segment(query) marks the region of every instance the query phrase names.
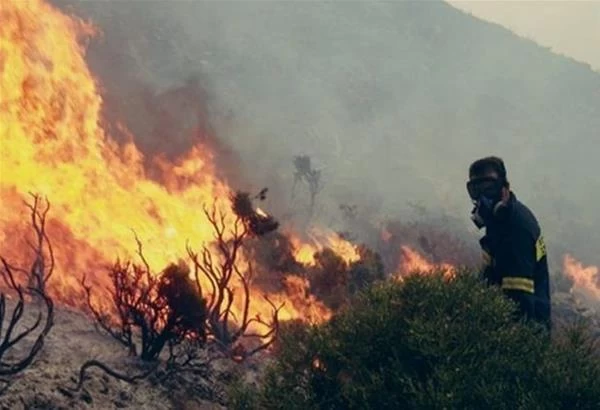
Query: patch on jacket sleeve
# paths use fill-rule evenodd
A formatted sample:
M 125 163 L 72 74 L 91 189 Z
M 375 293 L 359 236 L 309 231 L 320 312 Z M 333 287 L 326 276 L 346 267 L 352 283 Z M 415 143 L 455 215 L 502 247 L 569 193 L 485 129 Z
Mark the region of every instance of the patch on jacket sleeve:
M 536 261 L 540 261 L 545 255 L 546 257 L 546 248 L 544 240 L 542 235 L 540 233 L 540 235 L 537 240 L 535 245 L 536 251 Z

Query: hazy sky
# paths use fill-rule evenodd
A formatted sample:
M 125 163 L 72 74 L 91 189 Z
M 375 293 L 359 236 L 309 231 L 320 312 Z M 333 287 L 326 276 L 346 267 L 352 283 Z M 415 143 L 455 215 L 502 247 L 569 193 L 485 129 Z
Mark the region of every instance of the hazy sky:
M 447 2 L 478 17 L 501 25 L 522 36 L 533 40 L 539 44 L 550 48 L 557 53 L 567 55 L 577 60 L 590 64 L 595 70 L 600 72 L 600 0 L 551 0 L 539 1 L 517 0 L 473 0 L 469 1 L 461 0 L 447 0 Z

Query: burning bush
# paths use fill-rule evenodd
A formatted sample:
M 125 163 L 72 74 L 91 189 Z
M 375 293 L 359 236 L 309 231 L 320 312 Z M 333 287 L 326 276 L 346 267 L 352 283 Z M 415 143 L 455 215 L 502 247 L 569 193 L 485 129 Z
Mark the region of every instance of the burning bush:
M 96 367 L 116 378 L 130 383 L 145 378 L 154 373 L 159 367 L 159 356 L 166 346 L 170 349 L 163 378 L 185 367 L 204 367 L 206 363 L 198 364 L 195 360 L 198 356 L 198 348 L 203 347 L 207 341 L 206 322 L 207 312 L 206 301 L 201 295 L 196 285 L 190 278 L 189 268 L 183 263 L 170 265 L 158 275 L 153 274 L 143 255 L 141 242 L 136 238 L 138 245 L 138 254 L 143 264 L 122 263 L 118 261 L 108 269 L 108 274 L 112 282 L 111 297 L 112 306 L 106 311 L 95 306 L 92 301 L 91 287 L 86 285 L 84 276 L 82 283 L 87 295 L 88 305 L 98 325 L 116 340 L 126 347 L 131 355 L 139 357 L 144 362 L 153 362 L 150 367 L 137 374 L 129 375 L 117 372 L 103 362 L 96 360 L 88 360 L 81 366 L 74 390 L 80 390 L 85 380 L 87 370 Z M 138 339 L 142 348 L 138 351 Z
M 143 263 L 139 265 L 130 263 L 117 262 L 107 271 L 112 283 L 111 295 L 112 309 L 108 311 L 97 309 L 92 300 L 92 288 L 85 283 L 85 277 L 82 282 L 88 298 L 88 305 L 99 326 L 127 348 L 132 355 L 138 355 L 143 361 L 152 361 L 157 359 L 165 346 L 178 344 L 188 335 L 202 342 L 206 340 L 205 322 L 207 310 L 205 301 L 189 276 L 189 269 L 184 265 L 171 265 L 158 275 L 154 274 L 146 262 L 142 252 L 142 246 L 138 239 L 138 254 Z M 139 334 L 142 349 L 138 352 L 136 340 Z
M 325 303 L 329 308 L 336 309 L 346 302 L 349 295 L 348 291 L 349 277 L 348 265 L 342 258 L 329 248 L 326 248 L 314 254 L 315 266 L 310 268 L 308 274 L 311 286 L 311 292 Z
M 485 287 L 472 275 L 460 272 L 453 278 L 444 278 L 442 274 L 430 275 L 410 275 L 400 282 L 390 282 L 372 287 L 360 295 L 358 301 L 323 325 L 307 327 L 295 326 L 282 330 L 277 360 L 265 374 L 260 388 L 238 387 L 230 399 L 234 408 L 415 408 L 535 408 L 554 409 L 565 408 L 596 409 L 600 404 L 600 362 L 590 338 L 582 328 L 573 329 L 551 343 L 538 327 L 514 321 L 512 317 L 515 307 L 498 289 Z
M 308 275 L 311 285 L 311 292 L 325 303 L 330 308 L 337 309 L 347 302 L 352 295 L 376 281 L 384 279 L 384 268 L 380 256 L 366 246 L 362 245 L 357 247 L 360 259 L 352 263 L 348 263 L 331 249 L 326 248 L 314 254 L 315 266 L 308 268 Z
M 255 284 L 259 285 L 264 291 L 278 291 L 282 289 L 282 282 L 287 274 L 300 274 L 306 269 L 303 265 L 297 261 L 294 255 L 295 250 L 292 242 L 289 237 L 282 233 L 276 231 L 268 235 L 255 238 L 248 238 L 245 244 L 245 250 L 255 263 L 265 274 L 256 278 Z
M 215 203 L 210 211 L 205 208 L 203 212 L 214 230 L 214 243 L 203 246 L 199 255 L 188 246 L 187 250 L 194 267 L 193 278 L 188 267 L 183 261 L 178 265 L 171 264 L 158 275 L 153 274 L 143 254 L 141 241 L 136 237 L 141 264 L 124 263 L 117 261 L 108 271 L 112 286 L 109 290 L 112 304 L 108 312 L 96 307 L 92 300 L 92 287 L 87 285 L 84 276 L 82 283 L 87 295 L 89 307 L 98 325 L 129 350 L 130 354 L 146 362 L 156 362 L 155 366 L 137 375 L 129 376 L 119 373 L 98 360 L 90 360 L 82 365 L 75 390 L 82 388 L 86 370 L 95 366 L 116 378 L 129 382 L 149 376 L 159 367 L 159 356 L 165 347 L 170 347 L 166 374 L 170 375 L 185 368 L 205 369 L 211 359 L 197 362 L 198 349 L 206 346 L 207 342 L 216 344 L 219 352 L 225 353 L 225 357 L 240 360 L 268 347 L 272 343 L 278 328 L 278 308 L 267 299 L 273 308 L 271 321 L 266 321 L 259 317 L 249 317 L 253 268 L 251 262 L 244 271 L 239 258 L 244 241 L 250 237 L 259 237 L 277 229 L 278 223 L 274 218 L 254 212 L 249 195 L 245 193 L 237 193 L 231 197 L 231 205 L 236 218 L 230 225 L 225 214 L 218 212 Z M 247 337 L 258 339 L 258 343 L 251 348 L 241 344 L 241 339 Z M 234 313 L 234 302 L 242 300 L 241 316 Z M 255 322 L 267 330 L 263 333 L 256 333 L 252 326 Z M 141 351 L 137 350 L 137 339 L 141 344 Z M 264 196 L 264 189 L 259 195 Z
M 259 318 L 249 318 L 250 286 L 253 270 L 250 263 L 246 272 L 241 271 L 239 257 L 244 240 L 248 237 L 263 235 L 277 227 L 277 223 L 272 217 L 260 215 L 253 211 L 248 194 L 238 193 L 232 197 L 232 207 L 237 216 L 229 231 L 224 214 L 220 214 L 214 204 L 211 211 L 204 209 L 205 216 L 214 229 L 215 236 L 214 247 L 203 246 L 201 254 L 197 254 L 188 246 L 187 250 L 193 264 L 195 281 L 191 279 L 189 268 L 182 262 L 178 265 L 170 265 L 158 275 L 153 273 L 143 254 L 142 245 L 137 237 L 139 264 L 116 262 L 108 271 L 112 286 L 109 290 L 112 302 L 111 311 L 100 310 L 92 301 L 92 289 L 83 278 L 82 283 L 87 295 L 89 308 L 100 327 L 144 361 L 155 361 L 165 346 L 178 345 L 185 337 L 192 337 L 203 345 L 209 338 L 225 350 L 232 348 L 241 337 L 245 336 L 250 325 L 256 321 L 268 327 L 267 334 L 259 336 L 268 337 L 275 332 L 277 308 L 273 307 L 274 317 L 271 323 L 264 322 Z M 243 308 L 242 317 L 236 317 L 232 309 L 237 293 L 242 293 Z M 136 338 L 139 334 L 142 350 L 137 350 Z M 210 289 L 204 289 L 202 283 L 210 283 Z M 235 289 L 238 284 L 242 289 Z
M 457 266 L 475 266 L 480 263 L 480 251 L 475 237 L 469 243 L 463 239 L 471 237 L 468 231 L 447 217 L 437 218 L 427 216 L 412 222 L 391 222 L 385 227 L 386 237 L 382 246 L 390 251 L 382 252 L 386 258 L 386 267 L 395 268 L 400 265 L 402 254 L 399 250 L 403 245 L 407 245 L 414 249 L 419 249 L 433 265 L 445 263 Z
M 246 229 L 243 240 L 247 234 L 251 236 L 260 237 L 276 230 L 279 226 L 279 222 L 271 216 L 255 210 L 249 194 L 245 192 L 236 192 L 231 199 L 233 211 L 238 218 L 234 223 L 234 225 L 242 223 Z M 256 197 L 264 200 L 267 190 L 265 187 Z M 216 230 L 215 221 L 208 219 Z

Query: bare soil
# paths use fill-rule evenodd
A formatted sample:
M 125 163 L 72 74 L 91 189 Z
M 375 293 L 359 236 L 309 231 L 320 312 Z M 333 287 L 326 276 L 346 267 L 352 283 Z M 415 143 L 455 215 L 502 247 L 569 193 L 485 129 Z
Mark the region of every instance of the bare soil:
M 234 364 L 219 362 L 212 366 L 208 377 L 189 375 L 170 378 L 167 382 L 159 383 L 151 377 L 132 384 L 112 378 L 97 368 L 88 369 L 86 380 L 81 390 L 73 391 L 82 364 L 89 359 L 100 360 L 122 374 L 142 373 L 127 354 L 127 350 L 109 336 L 96 329 L 91 319 L 82 313 L 62 307 L 55 307 L 55 324 L 47 338 L 43 348 L 32 365 L 21 373 L 9 379 L 6 390 L 0 397 L 0 410 L 31 409 L 156 409 L 222 409 L 224 393 L 223 382 L 234 370 Z M 4 359 L 20 357 L 30 349 L 34 337 L 30 337 L 19 344 Z M 25 325 L 33 323 L 38 311 L 35 305 L 27 304 L 24 316 Z M 9 302 L 8 316 L 13 313 Z

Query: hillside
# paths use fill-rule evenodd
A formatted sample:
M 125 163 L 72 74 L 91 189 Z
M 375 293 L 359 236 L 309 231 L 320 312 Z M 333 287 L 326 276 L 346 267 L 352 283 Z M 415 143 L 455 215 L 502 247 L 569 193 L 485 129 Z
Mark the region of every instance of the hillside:
M 201 368 L 170 363 L 147 378 L 129 386 L 93 370 L 79 393 L 67 389 L 83 362 L 97 358 L 125 372 L 139 364 L 108 337 L 101 336 L 79 308 L 85 306 L 84 289 L 97 297 L 99 311 L 151 332 L 157 349 L 182 332 L 203 344 L 204 329 L 227 356 L 239 361 L 250 346 L 235 345 L 252 320 L 274 330 L 314 319 L 335 327 L 345 308 L 373 307 L 371 319 L 355 322 L 366 332 L 353 337 L 380 351 L 371 336 L 388 347 L 404 337 L 380 338 L 383 332 L 369 326 L 374 321 L 396 332 L 396 323 L 411 322 L 410 311 L 421 311 L 426 338 L 435 346 L 447 327 L 461 338 L 469 331 L 463 351 L 471 364 L 469 345 L 495 350 L 479 336 L 494 337 L 494 320 L 501 316 L 505 336 L 524 354 L 528 348 L 499 289 L 485 290 L 473 274 L 455 281 L 454 266 L 475 261 L 478 252 L 464 187 L 465 169 L 472 157 L 493 151 L 506 157 L 517 195 L 533 207 L 543 223 L 554 271 L 560 270 L 563 253 L 572 251 L 571 272 L 555 278 L 554 317 L 558 325 L 586 316 L 598 330 L 597 311 L 582 306 L 597 304 L 597 274 L 595 246 L 600 234 L 589 196 L 599 183 L 592 178 L 593 134 L 598 128 L 597 74 L 494 26 L 474 20 L 442 3 L 197 2 L 193 3 L 74 2 L 57 0 L 61 8 L 91 19 L 101 32 L 88 49 L 77 43 L 91 30 L 39 1 L 6 3 L 0 53 L 7 63 L 1 77 L 4 100 L 0 101 L 2 152 L 0 254 L 10 259 L 0 269 L 18 272 L 18 281 L 51 293 L 56 302 L 56 321 L 36 360 L 16 377 L 0 378 L 0 408 L 211 408 L 211 402 L 226 403 L 226 391 L 240 374 L 254 380 L 269 358 L 283 358 L 281 339 L 272 346 L 277 356 L 263 350 L 236 369 L 234 364 Z M 305 153 L 322 172 L 324 184 L 311 226 L 307 226 L 307 193 L 291 195 L 294 155 Z M 570 387 L 559 374 L 564 364 L 581 389 L 586 380 L 600 380 L 600 363 L 591 362 L 587 373 L 567 354 L 555 363 L 538 337 L 535 344 L 545 364 L 558 371 L 552 381 L 567 400 Z M 5 305 L 14 306 L 15 296 L 0 299 L 4 346 L 0 353 L 2 375 L 20 369 L 9 363 L 32 340 L 15 336 L 15 350 L 1 357 L 11 343 L 11 324 L 6 324 Z M 378 302 L 377 289 L 402 290 L 409 271 L 449 267 L 448 278 L 415 276 L 418 292 Z M 185 265 L 166 265 L 187 254 L 196 274 L 193 282 Z M 350 297 L 373 283 L 373 303 Z M 304 158 L 295 162 L 298 172 L 319 176 Z M 128 323 L 116 337 L 131 347 Z M 566 277 L 585 275 L 589 282 L 575 287 Z M 106 304 L 120 296 L 123 310 L 111 312 Z M 376 253 L 351 243 L 368 237 Z M 307 355 L 305 364 L 319 369 L 319 356 Z M 151 347 L 140 352 L 146 360 L 162 352 Z M 496 292 L 497 311 L 487 310 L 491 292 Z M 528 354 L 530 372 L 545 373 Z M 121 262 L 134 258 L 143 262 L 137 268 Z M 3 291 L 17 284 L 5 276 Z M 378 288 L 386 273 L 395 280 Z M 35 320 L 27 305 L 25 323 Z M 576 159 L 579 167 L 568 169 L 565 164 Z M 464 378 L 445 366 L 457 382 Z M 407 310 L 395 309 L 400 298 Z M 294 398 L 286 388 L 277 393 Z M 510 384 L 512 370 L 502 376 Z M 33 231 L 23 229 L 30 220 Z
M 106 3 L 54 0 L 58 4 L 94 21 L 104 34 L 89 46 L 88 61 L 106 91 L 106 110 L 130 127 L 138 141 L 148 152 L 182 153 L 191 143 L 189 129 L 199 121 L 209 122 L 221 140 L 233 146 L 252 182 L 290 189 L 292 176 L 291 156 L 303 153 L 311 155 L 324 170 L 326 189 L 322 195 L 323 219 L 330 221 L 340 202 L 353 202 L 374 216 L 402 217 L 408 200 L 459 215 L 468 225 L 468 204 L 464 188 L 465 170 L 472 158 L 494 152 L 505 157 L 515 190 L 538 214 L 558 263 L 566 250 L 589 263 L 598 263 L 594 245 L 600 241 L 600 221 L 593 208 L 600 186 L 593 167 L 600 148 L 596 143 L 600 126 L 600 75 L 584 65 L 557 55 L 494 24 L 480 21 L 442 2 L 339 2 L 335 3 L 289 2 Z M 164 109 L 159 116 L 147 103 L 149 98 L 161 103 Z M 192 75 L 197 81 L 195 87 L 185 83 Z M 165 115 L 173 126 L 164 128 Z
M 75 379 L 82 364 L 91 359 L 103 361 L 118 371 L 130 375 L 138 372 L 131 364 L 136 362 L 132 358 L 128 358 L 125 349 L 109 336 L 99 331 L 89 317 L 80 312 L 57 306 L 54 325 L 45 342 L 42 350 L 32 365 L 19 375 L 10 379 L 10 384 L 0 395 L 0 409 L 117 409 L 121 408 L 159 410 L 164 409 L 193 410 L 216 410 L 226 408 L 222 405 L 227 399 L 227 390 L 233 375 L 240 372 L 248 380 L 254 380 L 269 361 L 263 356 L 251 358 L 245 364 L 237 365 L 227 361 L 215 362 L 207 378 L 190 374 L 177 375 L 162 384 L 151 378 L 132 384 L 116 380 L 97 369 L 88 370 L 86 381 L 81 391 L 68 391 L 75 386 Z M 596 312 L 582 308 L 580 300 L 567 294 L 555 294 L 553 305 L 555 327 L 559 328 L 583 316 L 589 318 L 600 336 L 600 315 Z M 27 304 L 24 313 L 24 322 L 30 326 L 37 314 L 35 307 Z M 19 344 L 11 354 L 21 355 L 30 345 L 33 338 L 29 337 Z M 9 304 L 7 312 L 12 313 L 13 304 Z

